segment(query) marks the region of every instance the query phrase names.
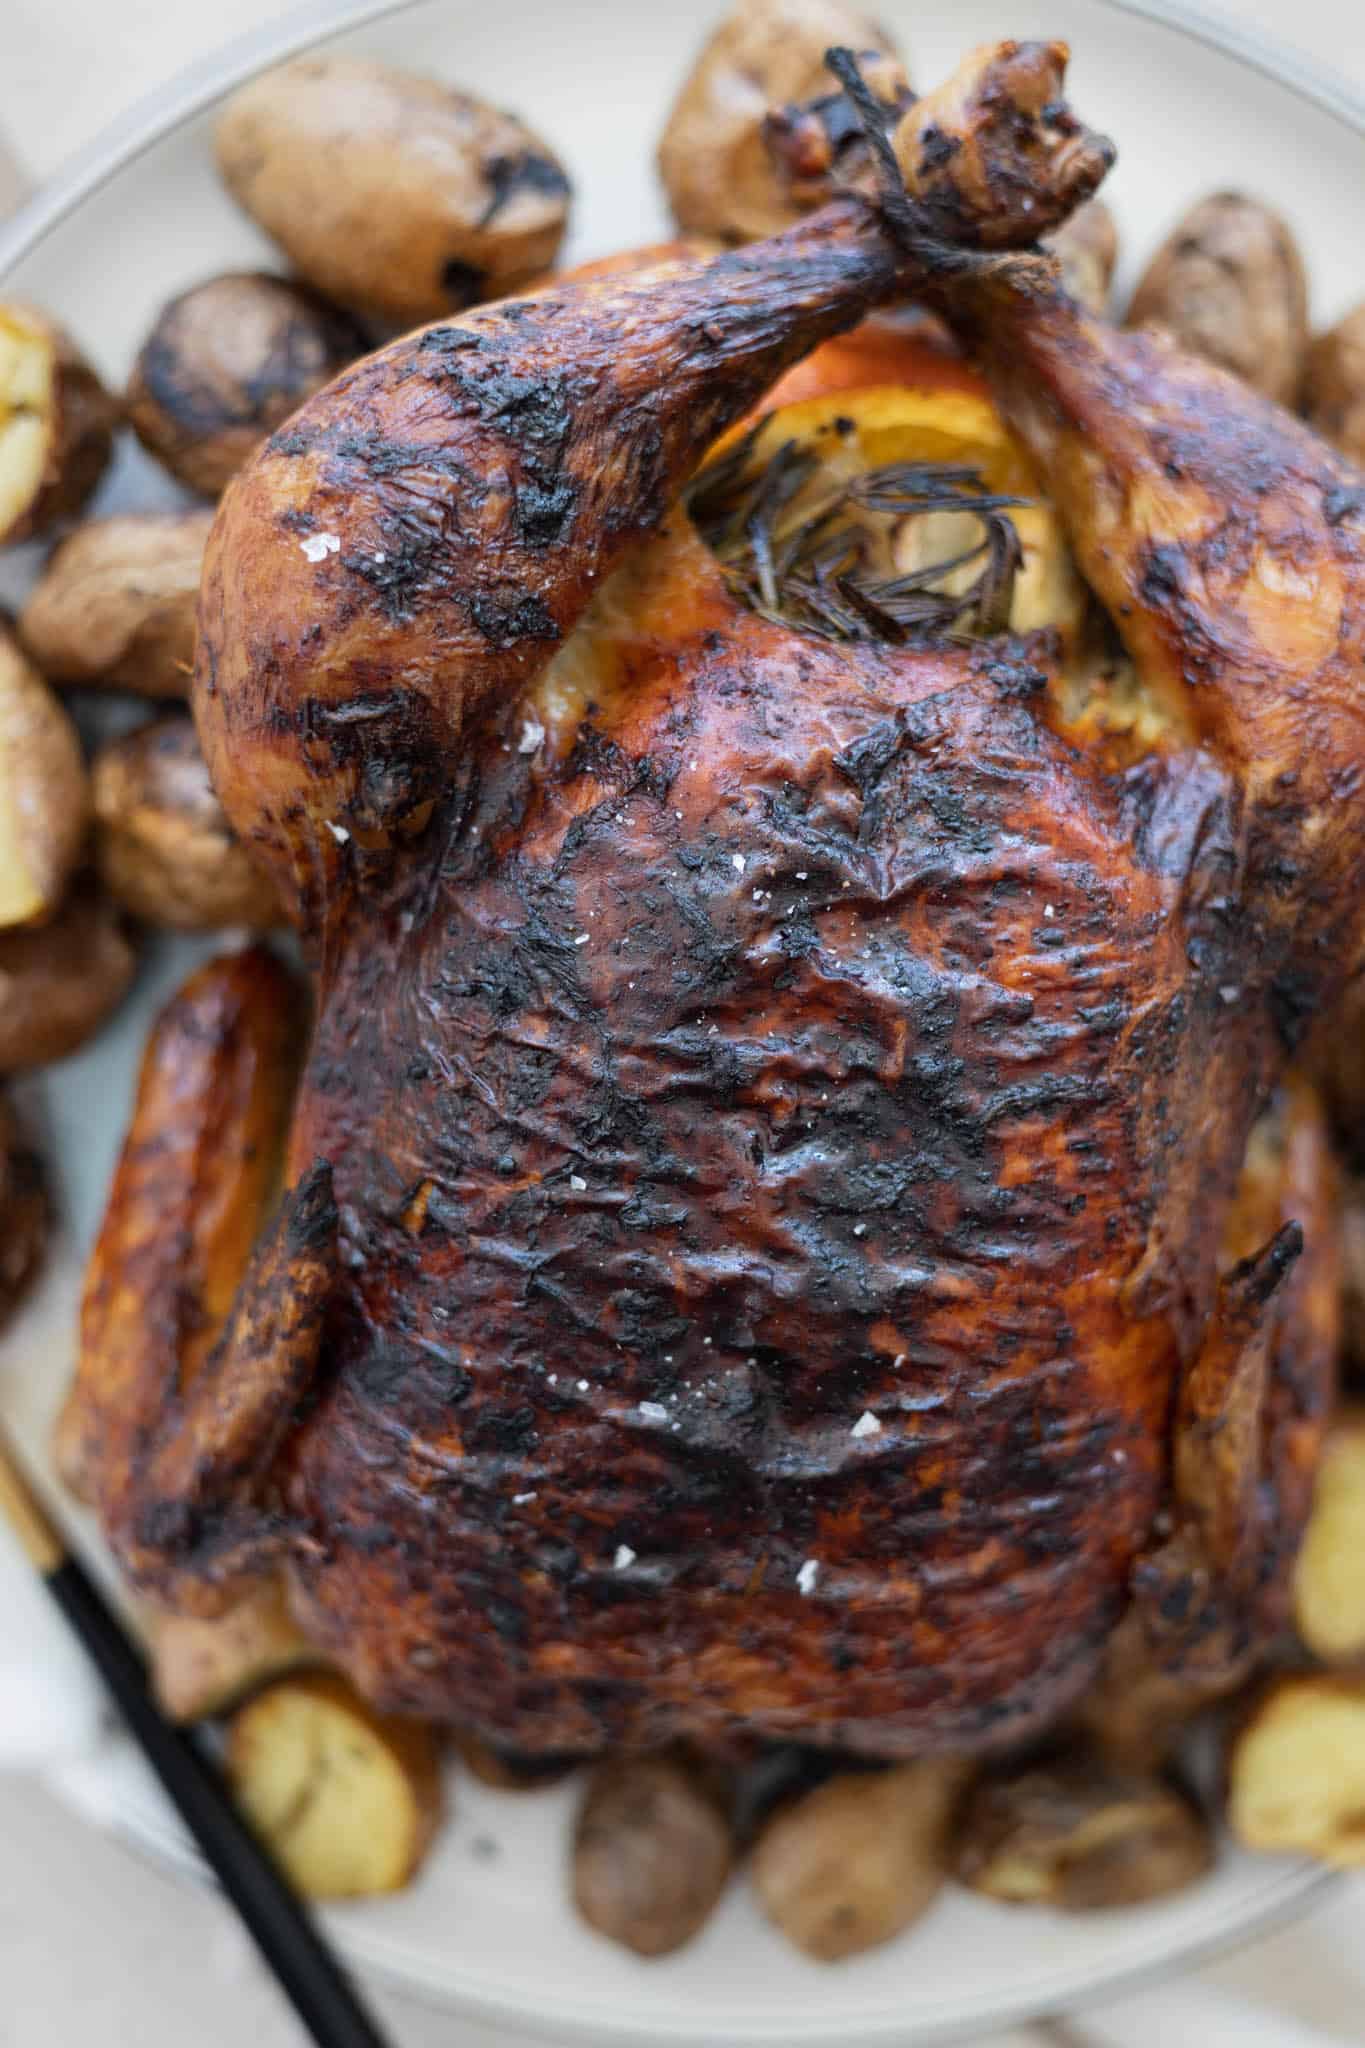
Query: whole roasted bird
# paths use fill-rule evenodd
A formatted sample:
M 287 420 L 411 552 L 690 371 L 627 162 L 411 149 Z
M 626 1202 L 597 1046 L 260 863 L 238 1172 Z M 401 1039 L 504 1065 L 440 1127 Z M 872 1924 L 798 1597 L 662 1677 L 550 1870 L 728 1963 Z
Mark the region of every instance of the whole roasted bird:
M 280 1568 L 307 1627 L 372 1696 L 534 1751 L 759 1734 L 892 1754 L 1001 1745 L 1056 1717 L 1116 1657 L 1178 1685 L 1235 1669 L 1276 1606 L 1304 1512 L 1330 1353 L 1323 1265 L 1296 1259 L 1314 1199 L 1301 1118 L 1236 1262 L 1223 1260 L 1247 1138 L 1306 1022 L 1340 987 L 1365 941 L 1365 485 L 1305 429 L 1216 370 L 1080 314 L 1032 244 L 1096 186 L 1110 154 L 1064 108 L 1059 46 L 1002 44 L 867 137 L 854 183 L 790 232 L 738 252 L 556 286 L 399 339 L 315 396 L 227 492 L 208 548 L 195 709 L 221 799 L 294 904 L 316 982 L 316 1022 L 292 1121 L 285 1197 L 216 1348 L 189 1374 L 169 1314 L 108 1322 L 119 1276 L 96 1270 L 68 1435 L 122 1561 L 142 1588 L 205 1610 Z M 812 631 L 738 595 L 679 499 L 710 447 L 799 356 L 905 292 L 932 297 L 977 355 L 1133 665 L 1123 691 L 1086 689 L 1057 634 L 908 626 L 897 634 Z

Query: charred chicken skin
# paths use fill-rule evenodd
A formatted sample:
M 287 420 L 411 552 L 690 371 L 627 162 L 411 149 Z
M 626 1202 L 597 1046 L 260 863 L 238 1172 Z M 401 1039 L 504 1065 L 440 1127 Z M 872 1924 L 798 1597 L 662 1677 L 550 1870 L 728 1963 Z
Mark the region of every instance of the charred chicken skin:
M 87 1345 L 72 1415 L 101 1416 L 83 1474 L 125 1567 L 144 1590 L 205 1611 L 278 1568 L 309 1631 L 382 1704 L 463 1722 L 526 1752 L 758 1734 L 890 1755 L 998 1747 L 1057 1717 L 1093 1680 L 1120 1625 L 1167 1673 L 1238 1660 L 1281 1595 L 1327 1388 L 1323 1297 L 1292 1215 L 1219 1270 L 1247 1135 L 1306 1021 L 1345 981 L 1365 937 L 1365 484 L 1307 430 L 1218 371 L 1082 315 L 1029 244 L 1095 188 L 1109 154 L 1064 111 L 1057 46 L 1000 45 L 899 117 L 864 182 L 770 242 L 487 307 L 396 341 L 315 396 L 227 491 L 207 553 L 195 709 L 221 800 L 293 904 L 315 979 L 316 1021 L 291 1125 L 284 1199 L 214 1352 L 180 1381 L 156 1318 L 107 1402 L 101 1345 Z M 906 290 L 933 297 L 977 354 L 1137 672 L 1126 719 L 1077 698 L 1056 635 L 839 643 L 742 604 L 677 500 L 707 450 L 799 356 Z

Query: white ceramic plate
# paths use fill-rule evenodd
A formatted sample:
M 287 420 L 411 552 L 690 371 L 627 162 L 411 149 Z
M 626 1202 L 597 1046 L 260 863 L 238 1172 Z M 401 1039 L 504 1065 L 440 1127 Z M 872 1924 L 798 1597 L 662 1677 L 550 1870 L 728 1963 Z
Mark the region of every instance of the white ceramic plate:
M 680 1956 L 646 1967 L 590 1935 L 570 1913 L 563 1884 L 572 1791 L 517 1798 L 461 1783 L 457 1813 L 418 1883 L 403 1897 L 334 1914 L 335 1934 L 351 1959 L 466 2012 L 562 2041 L 827 2044 L 939 2042 L 1096 1997 L 1204 1953 L 1305 1902 L 1325 1879 L 1300 1867 L 1227 1854 L 1206 1884 L 1166 1904 L 1086 1920 L 1003 1909 L 953 1890 L 906 1940 L 835 1971 L 803 1962 L 772 1933 L 737 1883 L 702 1937 Z M 338 45 L 440 75 L 521 112 L 561 150 L 577 186 L 572 258 L 654 238 L 666 227 L 651 161 L 664 110 L 713 9 L 683 0 L 503 0 L 496 6 L 445 0 L 314 5 L 226 52 L 132 115 L 0 235 L 0 278 L 64 317 L 113 381 L 121 379 L 156 307 L 191 280 L 273 254 L 217 185 L 208 136 L 215 102 L 248 72 L 345 24 Z M 1120 141 L 1120 162 L 1107 193 L 1121 220 L 1129 274 L 1185 203 L 1216 185 L 1242 186 L 1271 198 L 1294 222 L 1309 261 L 1319 321 L 1365 294 L 1356 205 L 1365 167 L 1365 114 L 1334 86 L 1267 50 L 1228 49 L 1222 31 L 1158 20 L 1166 0 L 881 0 L 922 81 L 943 76 L 966 46 L 1002 33 L 1062 35 L 1072 40 L 1075 103 Z M 92 1050 L 35 1080 L 29 1092 L 60 1175 L 66 1224 L 41 1294 L 0 1348 L 0 1409 L 36 1461 L 69 1371 L 80 1266 L 97 1221 L 150 1011 L 196 958 L 195 948 L 166 943 L 149 956 L 135 998 Z M 135 1757 L 115 1749 L 65 1781 L 93 1818 L 188 1868 L 193 1860 Z M 95 508 L 174 501 L 175 489 L 128 449 Z M 0 557 L 0 602 L 18 598 L 35 565 L 28 550 Z

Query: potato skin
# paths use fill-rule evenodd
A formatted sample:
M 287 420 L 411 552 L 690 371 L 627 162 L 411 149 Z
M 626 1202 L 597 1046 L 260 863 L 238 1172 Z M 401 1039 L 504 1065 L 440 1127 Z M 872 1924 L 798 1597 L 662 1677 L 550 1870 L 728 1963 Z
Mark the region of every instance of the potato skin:
M 321 1660 L 292 1618 L 279 1580 L 269 1580 L 216 1618 L 154 1612 L 147 1618 L 153 1689 L 162 1712 L 177 1723 L 192 1723 L 227 1711 L 269 1682 Z
M 1212 195 L 1192 208 L 1157 251 L 1137 285 L 1128 313 L 1128 326 L 1159 326 L 1173 335 L 1181 347 L 1228 369 L 1263 394 L 1286 406 L 1295 406 L 1302 385 L 1309 338 L 1306 275 L 1293 231 L 1275 211 L 1244 195 L 1226 192 Z
M 1048 1905 L 1070 1913 L 1131 1906 L 1173 1893 L 1200 1879 L 1213 1864 L 1211 1831 L 1193 1800 L 1173 1783 L 1159 1776 L 1118 1769 L 1079 1749 L 1050 1760 L 985 1772 L 969 1791 L 954 1826 L 954 1873 L 966 1886 L 1009 1904 Z
M 1270 1683 L 1250 1707 L 1232 1744 L 1228 1761 L 1228 1824 L 1244 1846 L 1270 1853 L 1308 1855 L 1339 1869 L 1365 1866 L 1365 1832 L 1359 1820 L 1365 1808 L 1365 1677 L 1325 1674 L 1286 1675 Z
M 817 1960 L 833 1962 L 881 1945 L 902 1932 L 930 1906 L 946 1877 L 947 1829 L 963 1780 L 962 1766 L 947 1758 L 901 1764 L 888 1771 L 837 1774 L 777 1811 L 760 1833 L 752 1855 L 752 1880 L 763 1911 L 799 1950 Z
M 202 558 L 213 515 L 208 509 L 179 513 L 121 515 L 83 525 L 57 548 L 19 616 L 19 636 L 42 671 L 54 681 L 79 684 L 112 684 L 156 699 L 187 697 L 195 638 L 195 611 Z
M 1358 464 L 1365 464 L 1365 302 L 1355 307 L 1332 328 L 1314 338 L 1308 354 L 1303 393 L 1305 415 L 1316 430 Z
M 1083 308 L 1100 318 L 1108 311 L 1112 281 L 1118 258 L 1118 230 L 1113 215 L 1102 200 L 1092 199 L 1079 208 L 1044 244 L 1060 260 L 1065 287 Z
M 40 350 L 46 359 L 46 397 L 38 408 L 42 429 L 41 445 L 28 451 L 33 460 L 24 462 L 24 482 L 10 476 L 4 439 L 0 440 L 0 547 L 45 534 L 57 521 L 77 514 L 98 485 L 111 456 L 120 408 L 66 329 L 34 307 L 14 301 L 0 303 L 0 365 L 4 365 L 7 342 Z M 0 377 L 0 430 L 4 425 L 7 391 Z
M 171 715 L 105 745 L 95 758 L 92 776 L 98 873 L 107 892 L 125 909 L 148 922 L 182 930 L 208 930 L 232 925 L 264 930 L 281 922 L 282 913 L 274 887 L 236 838 L 213 791 L 191 720 Z
M 1365 1408 L 1355 1404 L 1344 1409 L 1333 1421 L 1318 1468 L 1312 1513 L 1297 1560 L 1294 1593 L 1294 1619 L 1300 1641 L 1315 1659 L 1331 1664 L 1365 1666 Z
M 261 75 L 231 98 L 216 128 L 217 165 L 232 195 L 279 245 L 302 276 L 327 297 L 395 323 L 410 324 L 513 291 L 552 264 L 567 224 L 569 181 L 551 150 L 518 121 L 440 83 L 361 59 L 312 55 Z
M 458 1731 L 453 1738 L 453 1746 L 462 1763 L 478 1781 L 494 1789 L 512 1792 L 537 1791 L 554 1785 L 570 1774 L 581 1760 L 573 1757 L 547 1756 L 526 1756 L 496 1748 L 469 1731 Z
M 128 418 L 143 445 L 182 483 L 207 496 L 216 496 L 267 435 L 277 427 L 310 395 L 368 347 L 360 325 L 305 286 L 262 272 L 231 272 L 210 279 L 170 300 L 158 316 L 136 359 L 126 398 Z
M 898 62 L 896 48 L 884 30 L 863 11 L 840 0 L 745 0 L 714 29 L 674 102 L 658 148 L 658 169 L 678 228 L 736 243 L 776 233 L 800 213 L 770 156 L 763 134 L 767 112 L 824 96 L 838 89 L 823 60 L 828 47 L 842 45 Z
M 8 1096 L 0 1092 L 0 1329 L 10 1320 L 39 1269 L 45 1253 L 52 1215 L 41 1161 L 29 1145 Z
M 592 1774 L 576 1825 L 571 1878 L 575 1905 L 590 1927 L 643 1956 L 659 1956 L 678 1950 L 696 1935 L 714 1908 L 729 1877 L 733 1859 L 733 1835 L 713 1780 L 703 1766 L 682 1756 L 625 1758 L 603 1765 Z
M 44 926 L 0 934 L 0 1073 L 59 1061 L 75 1051 L 98 1029 L 125 994 L 132 977 L 135 957 L 114 907 L 91 890 L 83 888 L 67 899 L 57 916 Z
M 39 922 L 56 911 L 84 848 L 90 812 L 88 780 L 79 738 L 70 717 L 6 628 L 0 624 L 0 929 Z

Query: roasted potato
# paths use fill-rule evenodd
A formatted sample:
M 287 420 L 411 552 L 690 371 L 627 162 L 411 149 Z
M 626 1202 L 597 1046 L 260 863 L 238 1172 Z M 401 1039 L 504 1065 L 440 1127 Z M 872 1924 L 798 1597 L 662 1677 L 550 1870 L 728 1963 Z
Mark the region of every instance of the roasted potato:
M 798 210 L 769 152 L 763 129 L 768 112 L 835 93 L 839 90 L 823 59 L 830 46 L 843 45 L 882 59 L 869 80 L 884 98 L 906 83 L 893 42 L 872 18 L 841 0 L 742 0 L 709 37 L 674 103 L 658 149 L 658 170 L 679 228 L 733 243 L 773 234 L 796 219 Z
M 513 293 L 552 263 L 564 233 L 569 207 L 569 183 L 554 153 L 516 119 L 434 81 L 361 59 L 326 55 L 305 57 L 254 79 L 230 100 L 217 126 L 218 167 L 234 197 L 283 250 L 302 277 L 330 298 L 397 324 L 412 325 L 474 302 Z
M 1306 417 L 1318 432 L 1346 453 L 1356 464 L 1365 464 L 1365 302 L 1351 310 L 1336 326 L 1314 338 L 1308 354 L 1303 392 Z
M 121 515 L 85 524 L 56 549 L 19 616 L 19 636 L 42 671 L 53 681 L 80 684 L 111 684 L 154 698 L 187 697 L 194 647 L 194 617 L 204 545 L 214 516 L 208 509 L 175 513 Z
M 156 1400 L 189 1387 L 207 1359 L 233 1302 L 256 1240 L 275 1204 L 305 1024 L 303 994 L 286 966 L 262 946 L 255 946 L 212 959 L 196 970 L 160 1011 L 146 1043 L 133 1111 L 84 1280 L 76 1378 L 58 1425 L 54 1449 L 58 1472 L 74 1495 L 88 1503 L 119 1487 L 140 1441 L 139 1398 L 147 1347 L 157 1347 Z
M 1308 309 L 1305 270 L 1294 236 L 1283 218 L 1258 202 L 1238 193 L 1217 193 L 1190 210 L 1155 254 L 1138 284 L 1128 311 L 1129 326 L 1157 326 L 1171 333 L 1184 348 L 1223 366 L 1278 403 L 1294 406 L 1301 390 L 1308 344 Z
M 1139 1904 L 1184 1888 L 1208 1872 L 1215 1855 L 1210 1827 L 1192 1798 L 1161 1776 L 1122 1771 L 1079 1748 L 1052 1760 L 989 1769 L 973 1785 L 954 1824 L 954 1872 L 966 1886 L 1006 1903 L 1046 1905 L 1075 1912 Z
M 0 1328 L 9 1320 L 41 1265 L 50 1226 L 50 1210 L 44 1177 L 37 1154 L 30 1148 L 9 1098 L 0 1092 Z
M 1228 1821 L 1235 1835 L 1246 1847 L 1276 1853 L 1304 1854 L 1340 1868 L 1365 1866 L 1365 1679 L 1332 1674 L 1285 1676 L 1272 1683 L 1252 1709 L 1231 1747 L 1228 1771 Z
M 150 1612 L 146 1624 L 154 1693 L 164 1714 L 178 1723 L 193 1722 L 228 1711 L 267 1683 L 323 1660 L 292 1619 L 280 1582 L 272 1579 L 220 1616 L 211 1618 Z
M 454 1747 L 462 1762 L 480 1782 L 494 1789 L 508 1791 L 533 1791 L 546 1788 L 561 1781 L 577 1767 L 579 1759 L 554 1755 L 542 1757 L 525 1756 L 495 1748 L 469 1731 L 459 1731 L 454 1738 Z
M 71 1054 L 98 1029 L 125 994 L 133 974 L 134 956 L 115 907 L 87 888 L 77 888 L 50 922 L 42 926 L 0 933 L 0 1073 L 50 1063 Z
M 368 339 L 357 323 L 301 284 L 260 272 L 234 272 L 215 277 L 177 296 L 162 309 L 136 360 L 126 399 L 128 418 L 146 449 L 189 488 L 215 497 L 266 436 L 277 427 L 312 393 L 365 351 Z
M 90 812 L 88 781 L 78 734 L 65 710 L 5 627 L 0 624 L 0 929 L 31 924 L 50 916 L 61 901 L 83 850 Z
M 1112 281 L 1118 258 L 1118 235 L 1115 219 L 1103 201 L 1094 198 L 1080 207 L 1044 244 L 1060 260 L 1064 284 L 1074 299 L 1093 314 L 1102 318 L 1108 310 Z
M 599 1766 L 591 1775 L 577 1821 L 572 1858 L 572 1891 L 579 1913 L 596 1931 L 644 1956 L 660 1956 L 680 1948 L 698 1932 L 717 1903 L 730 1874 L 734 1852 L 733 1835 L 718 1784 L 706 1767 L 691 1758 L 671 1756 L 626 1758 Z
M 1317 1473 L 1312 1512 L 1297 1561 L 1294 1585 L 1294 1621 L 1301 1642 L 1314 1656 L 1328 1663 L 1365 1663 L 1365 1409 L 1355 1407 L 1338 1416 L 1330 1432 Z
M 192 722 L 187 717 L 162 718 L 106 745 L 95 756 L 92 775 L 97 864 L 102 883 L 113 899 L 133 914 L 152 923 L 184 930 L 204 930 L 236 925 L 264 929 L 281 922 L 281 911 L 272 883 L 237 840 L 212 789 Z
M 388 1893 L 402 1888 L 417 1871 L 441 1816 L 443 1804 L 439 1749 L 433 1732 L 426 1724 L 377 1713 L 333 1674 L 310 1674 L 280 1680 L 238 1709 L 228 1731 L 226 1761 L 229 1782 L 243 1811 L 296 1888 L 307 1898 L 328 1900 Z
M 24 303 L 0 302 L 0 546 L 21 541 L 47 531 L 58 519 L 75 515 L 91 495 L 109 462 L 119 408 L 64 328 Z
M 776 1812 L 760 1832 L 752 1854 L 752 1880 L 764 1912 L 798 1949 L 820 1961 L 836 1961 L 882 1944 L 898 1935 L 925 1911 L 939 1891 L 946 1874 L 948 1824 L 962 1786 L 962 1768 L 948 1759 L 906 1762 L 889 1770 L 837 1774 Z

